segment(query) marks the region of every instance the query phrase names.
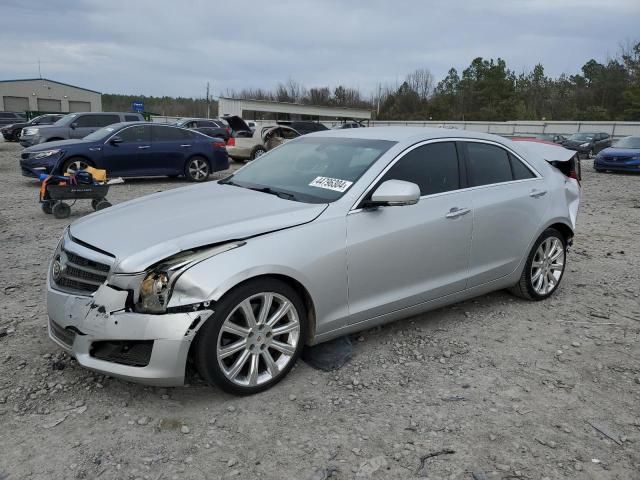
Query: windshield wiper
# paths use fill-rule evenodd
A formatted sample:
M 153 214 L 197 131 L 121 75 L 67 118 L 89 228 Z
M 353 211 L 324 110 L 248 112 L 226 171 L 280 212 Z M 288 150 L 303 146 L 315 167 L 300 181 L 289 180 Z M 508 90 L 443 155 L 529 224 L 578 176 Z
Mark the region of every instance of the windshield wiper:
M 273 189 L 269 187 L 246 187 L 248 189 L 277 196 L 284 199 L 292 200 L 296 200 L 295 195 L 290 193 Z

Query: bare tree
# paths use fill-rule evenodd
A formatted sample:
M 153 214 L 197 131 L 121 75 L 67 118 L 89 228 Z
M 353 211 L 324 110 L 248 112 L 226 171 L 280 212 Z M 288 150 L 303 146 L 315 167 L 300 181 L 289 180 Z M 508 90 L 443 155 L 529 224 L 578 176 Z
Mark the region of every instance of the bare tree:
M 406 78 L 406 81 L 410 88 L 417 93 L 421 100 L 427 100 L 433 92 L 434 84 L 434 79 L 432 73 L 426 68 L 421 68 L 409 73 Z

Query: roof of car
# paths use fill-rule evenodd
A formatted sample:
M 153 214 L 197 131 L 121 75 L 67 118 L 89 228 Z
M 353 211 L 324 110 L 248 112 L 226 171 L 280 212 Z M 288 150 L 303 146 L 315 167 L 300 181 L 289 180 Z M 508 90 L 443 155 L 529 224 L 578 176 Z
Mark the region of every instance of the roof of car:
M 419 127 L 404 127 L 400 126 L 388 127 L 371 127 L 352 129 L 347 129 L 329 130 L 310 133 L 309 136 L 317 136 L 351 138 L 369 139 L 386 140 L 399 142 L 424 140 L 440 138 L 448 138 L 453 137 L 483 139 L 502 142 L 502 143 L 511 141 L 501 136 L 468 130 L 445 128 Z

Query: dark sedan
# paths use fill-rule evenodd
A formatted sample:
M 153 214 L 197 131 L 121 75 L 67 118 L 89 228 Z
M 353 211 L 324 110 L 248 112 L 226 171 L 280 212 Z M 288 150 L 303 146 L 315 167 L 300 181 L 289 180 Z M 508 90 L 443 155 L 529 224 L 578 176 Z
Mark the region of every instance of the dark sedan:
M 615 171 L 627 171 L 640 172 L 640 136 L 630 136 L 621 139 L 612 146 L 601 151 L 594 159 L 594 168 L 598 173 L 606 170 Z
M 27 148 L 22 152 L 20 163 L 23 175 L 32 177 L 44 173 L 62 174 L 66 172 L 71 173 L 88 166 L 106 169 L 110 176 L 134 177 L 153 176 L 185 176 L 188 180 L 198 182 L 206 180 L 211 172 L 225 170 L 230 166 L 224 141 L 182 128 L 139 122 L 123 122 L 104 127 L 79 140 L 69 140 L 50 142 Z
M 0 128 L 2 135 L 6 141 L 19 141 L 20 135 L 23 128 L 41 125 L 50 125 L 62 118 L 65 114 L 44 114 L 36 117 L 28 121 L 14 123 Z
M 576 133 L 568 137 L 562 144 L 566 148 L 577 151 L 581 157 L 593 158 L 597 153 L 606 148 L 611 146 L 612 143 L 611 138 L 607 133 L 601 132 L 582 132 L 580 133 Z

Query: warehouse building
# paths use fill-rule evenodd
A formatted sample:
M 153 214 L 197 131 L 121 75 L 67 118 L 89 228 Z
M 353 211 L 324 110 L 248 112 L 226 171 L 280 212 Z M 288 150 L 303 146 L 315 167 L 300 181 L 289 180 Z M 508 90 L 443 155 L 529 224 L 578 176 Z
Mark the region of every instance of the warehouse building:
M 220 97 L 218 107 L 218 116 L 236 115 L 246 120 L 301 120 L 330 121 L 351 119 L 360 120 L 371 120 L 371 110 L 364 109 L 333 107 L 269 101 L 261 100 L 239 99 Z
M 0 111 L 15 112 L 35 111 L 40 112 L 60 112 L 64 113 L 75 112 L 102 112 L 101 93 L 91 90 L 47 79 L 35 79 L 0 80 Z

